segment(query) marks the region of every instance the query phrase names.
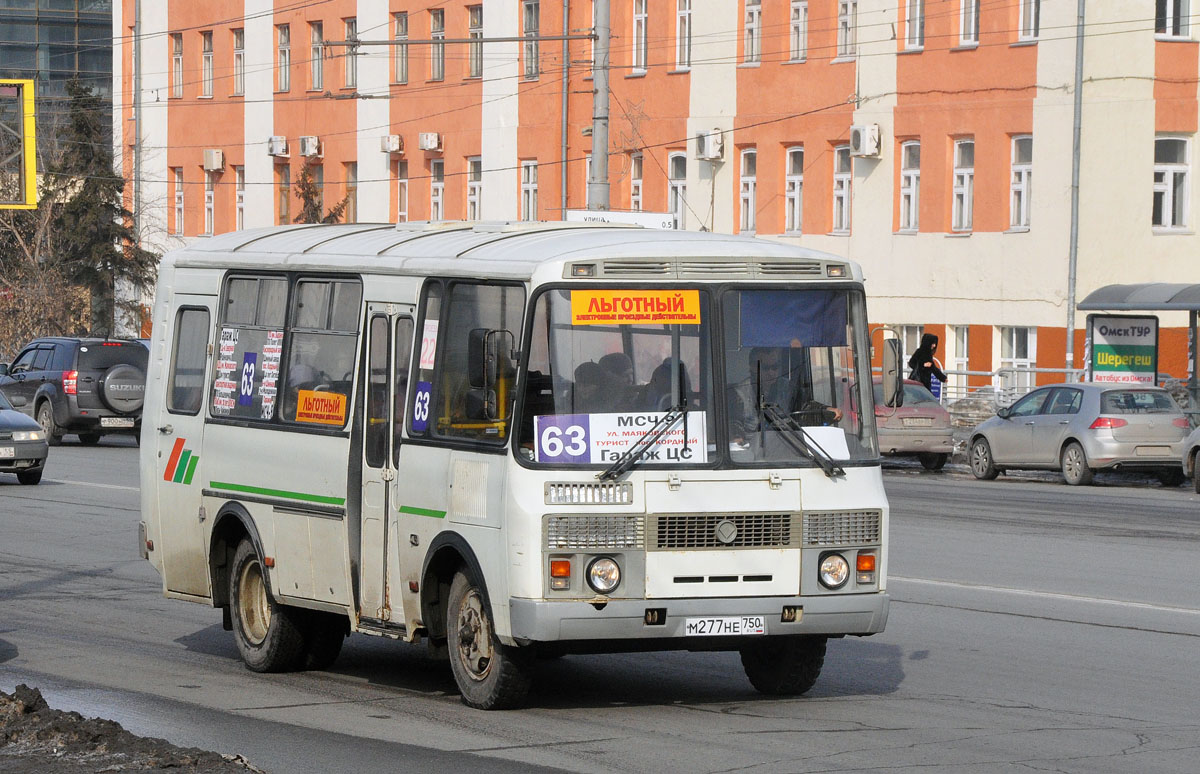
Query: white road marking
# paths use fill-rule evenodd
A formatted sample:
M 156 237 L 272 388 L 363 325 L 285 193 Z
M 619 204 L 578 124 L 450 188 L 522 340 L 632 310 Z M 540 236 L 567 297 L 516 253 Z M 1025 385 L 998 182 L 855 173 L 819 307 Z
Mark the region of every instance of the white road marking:
M 1003 593 L 1023 596 L 1110 605 L 1121 607 L 1151 610 L 1164 612 L 1200 615 L 1200 609 L 1154 604 L 1070 594 L 976 584 L 888 575 L 890 580 L 925 585 L 947 587 L 969 590 Z
M 58 479 L 45 479 L 46 481 L 55 483 L 82 486 L 86 486 L 136 492 L 140 491 L 140 487 L 136 487 L 98 483 Z

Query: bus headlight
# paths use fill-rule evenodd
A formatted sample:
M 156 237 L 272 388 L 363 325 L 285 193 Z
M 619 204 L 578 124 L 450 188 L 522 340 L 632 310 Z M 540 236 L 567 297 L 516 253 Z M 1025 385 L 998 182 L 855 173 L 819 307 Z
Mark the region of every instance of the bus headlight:
M 832 590 L 840 588 L 847 582 L 849 575 L 849 565 L 844 557 L 836 553 L 828 553 L 821 557 L 818 573 L 821 584 Z
M 586 576 L 589 586 L 599 594 L 609 594 L 617 588 L 620 582 L 620 567 L 614 559 L 607 557 L 601 557 L 592 561 L 588 566 Z

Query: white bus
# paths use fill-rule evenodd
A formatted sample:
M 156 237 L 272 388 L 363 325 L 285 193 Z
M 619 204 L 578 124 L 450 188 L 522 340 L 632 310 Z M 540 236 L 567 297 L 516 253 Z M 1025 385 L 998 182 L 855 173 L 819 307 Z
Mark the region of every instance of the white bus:
M 752 685 L 769 694 L 798 694 L 810 689 L 821 670 L 828 638 L 879 633 L 887 622 L 887 507 L 875 432 L 867 316 L 860 268 L 834 256 L 752 238 L 589 224 L 406 223 L 279 227 L 238 232 L 199 241 L 163 257 L 157 285 L 142 437 L 140 550 L 162 576 L 165 595 L 219 608 L 247 666 L 256 672 L 327 668 L 352 632 L 418 641 L 446 652 L 465 703 L 499 709 L 522 702 L 537 656 L 639 650 L 737 650 Z M 898 389 L 897 349 L 885 349 L 889 396 Z

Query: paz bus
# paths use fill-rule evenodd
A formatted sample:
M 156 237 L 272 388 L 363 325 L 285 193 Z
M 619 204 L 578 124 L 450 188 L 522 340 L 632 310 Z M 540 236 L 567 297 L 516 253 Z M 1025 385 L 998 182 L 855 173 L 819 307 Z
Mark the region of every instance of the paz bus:
M 767 694 L 803 694 L 820 675 L 828 639 L 879 633 L 887 623 L 887 512 L 874 421 L 870 343 L 860 267 L 828 254 L 746 237 L 597 224 L 438 222 L 270 227 L 202 239 L 163 257 L 157 284 L 142 436 L 140 552 L 160 572 L 165 596 L 218 607 L 248 669 L 262 672 L 329 668 L 351 632 L 419 642 L 446 656 L 465 704 L 489 710 L 521 704 L 541 656 L 647 650 L 737 650 L 751 685 Z M 899 398 L 898 349 L 883 352 L 888 400 Z

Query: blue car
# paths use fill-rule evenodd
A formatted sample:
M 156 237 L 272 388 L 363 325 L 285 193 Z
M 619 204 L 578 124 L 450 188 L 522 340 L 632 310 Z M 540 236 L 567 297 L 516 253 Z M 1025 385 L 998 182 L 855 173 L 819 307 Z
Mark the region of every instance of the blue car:
M 0 392 L 0 472 L 14 472 L 21 484 L 35 485 L 40 482 L 47 457 L 49 446 L 45 432 L 38 422 L 17 410 L 4 395 Z M 17 397 L 18 404 L 25 404 L 25 398 Z

